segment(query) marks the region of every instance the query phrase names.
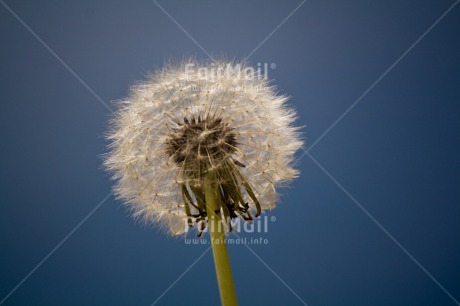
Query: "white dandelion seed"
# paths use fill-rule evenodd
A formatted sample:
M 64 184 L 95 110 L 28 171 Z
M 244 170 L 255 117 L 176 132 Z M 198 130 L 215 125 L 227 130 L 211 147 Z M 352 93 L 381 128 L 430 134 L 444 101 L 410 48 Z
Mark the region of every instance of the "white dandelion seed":
M 294 124 L 296 113 L 286 105 L 287 97 L 276 93 L 275 88 L 266 80 L 251 72 L 245 64 L 224 62 L 202 63 L 191 60 L 178 65 L 166 67 L 131 88 L 130 96 L 120 102 L 109 132 L 110 150 L 105 161 L 106 168 L 113 172 L 113 177 L 117 182 L 114 188 L 116 194 L 128 204 L 134 216 L 150 223 L 163 224 L 174 236 L 185 232 L 184 224 L 192 224 L 207 219 L 203 193 L 203 176 L 211 169 L 215 170 L 222 200 L 221 214 L 227 218 L 239 217 L 250 220 L 265 210 L 274 208 L 277 200 L 277 188 L 297 176 L 298 172 L 292 166 L 294 153 L 302 146 L 298 129 Z

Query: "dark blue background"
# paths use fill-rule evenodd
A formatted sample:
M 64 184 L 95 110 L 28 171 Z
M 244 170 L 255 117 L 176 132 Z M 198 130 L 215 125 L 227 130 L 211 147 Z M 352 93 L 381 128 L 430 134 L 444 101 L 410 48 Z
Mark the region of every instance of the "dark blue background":
M 343 186 L 453 296 L 460 301 L 460 192 L 459 133 L 460 95 L 460 4 L 423 38 L 310 152 Z M 103 136 L 110 113 L 3 5 L 0 5 L 0 87 L 1 93 L 0 136 L 0 301 L 102 200 L 110 191 L 109 175 L 102 170 L 100 155 L 106 151 Z M 298 164 L 303 175 L 282 193 L 281 204 L 269 214 L 278 218 L 265 236 L 270 244 L 252 248 L 308 305 L 455 305 L 454 301 L 379 228 L 307 155 Z M 298 113 L 308 147 L 452 5 L 454 1 L 308 1 L 251 56 L 250 63 L 276 63 L 276 68 L 268 72 L 283 93 L 289 94 Z M 6 300 L 4 305 L 150 305 L 206 248 L 191 245 L 134 222 L 120 203 L 111 197 Z M 7 5 L 106 102 L 124 97 L 132 83 L 169 60 L 191 55 L 207 57 L 152 1 L 7 1 Z M 158 2 L 210 53 L 238 58 L 246 57 L 301 1 L 163 1 Z M 300 301 L 244 246 L 234 246 L 229 248 L 240 305 L 301 305 Z M 211 253 L 207 254 L 159 301 L 157 305 L 215 305 L 219 302 Z

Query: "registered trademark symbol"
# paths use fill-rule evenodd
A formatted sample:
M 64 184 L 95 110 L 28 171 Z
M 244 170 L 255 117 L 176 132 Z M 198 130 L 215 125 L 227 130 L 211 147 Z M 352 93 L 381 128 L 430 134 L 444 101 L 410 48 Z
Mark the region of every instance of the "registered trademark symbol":
M 270 64 L 270 68 L 273 69 L 277 68 L 276 67 L 276 65 L 277 64 L 274 63 Z M 275 219 L 276 219 L 276 218 L 275 217 Z
M 276 221 L 276 217 L 275 216 L 271 216 L 270 219 L 271 222 L 275 222 Z

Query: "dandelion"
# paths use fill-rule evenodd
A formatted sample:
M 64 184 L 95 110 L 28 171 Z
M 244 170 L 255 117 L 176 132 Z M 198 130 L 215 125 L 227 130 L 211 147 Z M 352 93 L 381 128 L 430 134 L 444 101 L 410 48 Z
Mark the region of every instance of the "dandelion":
M 275 207 L 277 200 L 277 188 L 296 177 L 298 173 L 292 166 L 294 153 L 302 146 L 297 127 L 293 126 L 296 116 L 294 111 L 286 106 L 287 97 L 276 93 L 276 89 L 256 71 L 245 64 L 225 61 L 210 63 L 190 60 L 177 65 L 170 65 L 152 75 L 146 80 L 133 86 L 128 97 L 120 102 L 109 132 L 110 150 L 105 161 L 106 167 L 111 171 L 116 182 L 114 189 L 118 197 L 127 203 L 135 217 L 154 224 L 160 224 L 173 235 L 179 235 L 187 231 L 187 226 L 196 226 L 200 236 L 208 223 L 212 239 L 224 241 L 225 233 L 212 227 L 227 223 L 224 231 L 231 231 L 229 223 L 221 221 L 238 218 L 251 222 L 264 211 Z M 237 303 L 232 293 L 222 296 L 222 291 L 232 291 L 233 287 L 225 244 L 213 244 L 213 248 L 222 302 Z M 230 277 L 219 278 L 219 269 L 224 269 Z

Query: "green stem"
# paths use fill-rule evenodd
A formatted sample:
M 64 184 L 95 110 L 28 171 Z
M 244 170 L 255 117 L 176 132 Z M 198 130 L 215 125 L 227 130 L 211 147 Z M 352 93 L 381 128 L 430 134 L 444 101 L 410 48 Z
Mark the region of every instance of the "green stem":
M 219 187 L 216 181 L 216 175 L 214 171 L 210 170 L 205 177 L 204 182 L 204 190 L 206 203 L 206 207 L 208 219 L 208 226 L 210 234 L 214 260 L 218 283 L 220 294 L 221 302 L 223 306 L 231 306 L 238 305 L 232 275 L 227 248 L 225 242 L 225 231 L 220 212 L 221 202 Z

